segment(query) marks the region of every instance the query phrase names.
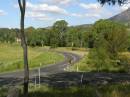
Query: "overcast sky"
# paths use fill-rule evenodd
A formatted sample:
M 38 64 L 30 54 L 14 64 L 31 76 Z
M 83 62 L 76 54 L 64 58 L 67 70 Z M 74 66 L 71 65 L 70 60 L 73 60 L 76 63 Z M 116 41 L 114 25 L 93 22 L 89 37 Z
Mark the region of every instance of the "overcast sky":
M 111 17 L 127 9 L 130 5 L 130 4 L 125 5 L 120 7 L 118 5 L 114 6 L 112 6 L 104 5 L 103 7 L 96 1 L 98 0 L 26 0 L 27 2 L 26 20 L 25 25 L 27 27 L 31 26 L 38 27 L 44 27 L 51 26 L 55 21 L 64 19 L 65 20 L 70 24 L 68 25 L 73 25 L 88 24 L 93 23 L 98 20 L 101 19 L 103 19 Z M 17 2 L 17 0 L 1 0 L 0 7 L 0 27 L 7 27 L 12 28 L 19 27 L 19 10 Z

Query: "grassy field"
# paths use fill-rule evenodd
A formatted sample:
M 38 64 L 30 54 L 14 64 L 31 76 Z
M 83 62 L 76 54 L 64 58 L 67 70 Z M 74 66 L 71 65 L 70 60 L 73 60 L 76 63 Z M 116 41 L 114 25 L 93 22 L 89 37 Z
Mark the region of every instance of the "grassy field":
M 128 84 L 123 84 L 125 85 L 121 84 L 120 85 L 118 84 L 114 84 L 116 85 L 112 85 L 98 86 L 92 86 L 88 85 L 90 86 L 73 87 L 62 89 L 60 88 L 51 88 L 47 86 L 41 86 L 39 89 L 38 86 L 35 90 L 34 86 L 30 86 L 29 91 L 29 97 L 130 97 L 130 85 Z M 7 97 L 8 89 L 6 88 L 1 88 L 0 91 L 0 97 Z M 22 97 L 24 96 L 19 96 Z
M 13 44 L 0 44 L 0 72 L 7 72 L 11 71 L 20 70 L 23 68 L 23 53 L 22 49 L 19 45 Z M 41 66 L 39 65 L 42 64 L 42 66 L 48 65 L 49 64 L 53 64 L 64 60 L 64 56 L 60 54 L 58 54 L 54 52 L 48 51 L 48 48 L 37 47 L 33 48 L 29 47 L 29 64 L 30 68 L 33 68 Z

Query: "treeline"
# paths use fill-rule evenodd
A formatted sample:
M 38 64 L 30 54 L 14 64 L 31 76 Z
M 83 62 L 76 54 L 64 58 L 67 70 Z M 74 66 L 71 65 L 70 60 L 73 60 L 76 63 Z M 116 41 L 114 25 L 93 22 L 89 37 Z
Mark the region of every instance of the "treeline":
M 117 40 L 118 42 L 122 40 L 123 43 L 124 39 L 123 41 L 122 39 L 126 32 L 128 32 L 126 27 L 124 25 L 114 22 L 107 20 L 103 20 L 97 21 L 94 25 L 88 26 L 89 25 L 81 26 L 68 26 L 68 24 L 65 20 L 61 20 L 55 22 L 52 27 L 48 28 L 39 28 L 29 27 L 25 29 L 26 37 L 27 42 L 29 46 L 42 46 L 61 47 L 78 47 L 93 48 L 97 45 L 103 44 L 98 40 L 104 39 L 102 40 L 105 41 L 107 42 L 105 44 L 109 43 L 110 46 L 115 47 L 115 45 L 117 45 L 121 46 L 122 43 L 115 44 Z M 19 29 L 15 29 L 1 28 L 0 31 L 0 42 L 5 42 L 10 43 L 17 42 L 19 39 L 20 41 Z M 107 40 L 110 40 L 111 44 L 107 41 L 106 40 L 106 38 L 111 38 Z M 129 36 L 129 34 L 127 33 L 128 38 Z M 126 36 L 125 39 L 127 39 Z M 112 38 L 113 40 L 113 41 L 111 40 Z M 123 33 L 118 33 L 121 32 Z M 113 52 L 114 54 L 114 51 Z
M 86 30 L 90 27 L 84 26 L 86 27 L 79 26 L 75 27 L 71 26 L 73 27 L 68 27 L 68 23 L 66 21 L 63 20 L 55 22 L 53 26 L 49 28 L 37 28 L 37 29 L 33 27 L 29 27 L 25 29 L 26 39 L 29 46 L 43 46 L 60 47 L 86 47 L 89 45 L 87 44 L 88 38 L 88 34 L 89 30 Z M 0 42 L 4 42 L 11 43 L 16 42 L 20 39 L 19 30 L 20 29 L 15 29 L 1 28 L 0 31 Z
M 4 43 L 2 42 L 11 43 L 15 42 L 17 35 L 17 33 L 18 29 L 12 29 L 4 28 L 0 28 L 0 42 Z
M 43 46 L 60 47 L 87 47 L 88 43 L 87 45 L 88 32 L 87 27 L 68 27 L 68 23 L 66 21 L 62 20 L 60 21 L 55 22 L 53 26 L 49 28 L 40 28 L 36 29 L 32 27 L 27 28 L 25 31 L 27 35 L 26 34 L 27 38 L 27 41 L 28 45 L 33 46 Z

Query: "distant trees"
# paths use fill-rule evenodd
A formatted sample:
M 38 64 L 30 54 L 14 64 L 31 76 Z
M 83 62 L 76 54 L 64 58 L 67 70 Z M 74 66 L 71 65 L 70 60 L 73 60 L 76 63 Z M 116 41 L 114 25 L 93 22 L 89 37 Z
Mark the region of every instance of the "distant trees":
M 109 51 L 110 49 L 112 53 L 116 55 L 116 53 L 122 49 L 126 46 L 126 43 L 122 44 L 121 41 L 125 41 L 122 39 L 125 39 L 127 35 L 125 33 L 127 29 L 124 25 L 107 20 L 102 20 L 98 21 L 93 25 L 84 27 L 82 26 L 73 26 L 67 27 L 68 23 L 66 21 L 62 20 L 60 21 L 55 22 L 53 26 L 49 28 L 39 28 L 29 27 L 25 29 L 26 41 L 29 46 L 42 46 L 61 47 L 86 47 L 91 48 L 95 47 L 98 43 L 100 39 L 105 39 L 103 40 L 107 42 L 107 44 L 111 44 L 111 49 L 109 46 Z M 0 42 L 6 42 L 11 43 L 15 42 L 17 38 L 21 38 L 20 37 L 19 29 L 16 29 L 0 28 Z M 119 38 L 121 39 L 119 40 L 115 38 Z M 125 38 L 120 38 L 122 37 L 124 37 Z M 120 48 L 118 47 L 119 45 L 120 47 Z M 130 39 L 129 42 L 130 44 Z M 117 52 L 114 51 L 116 50 Z M 113 33 L 114 32 L 116 33 Z M 102 38 L 103 37 L 105 38 Z M 115 45 L 116 44 L 118 45 Z
M 66 35 L 66 46 L 71 47 L 87 47 L 88 37 L 89 29 L 80 27 L 69 27 L 67 32 Z
M 27 44 L 31 46 L 36 46 L 37 44 L 38 38 L 37 40 L 38 34 L 38 32 L 37 34 L 35 28 L 31 27 L 30 27 L 26 29 L 25 28 L 25 33 L 27 37 Z
M 43 46 L 60 47 L 89 47 L 89 44 L 91 45 L 91 38 L 89 37 L 91 33 L 91 31 L 89 27 L 87 26 L 72 26 L 68 27 L 68 23 L 64 20 L 60 20 L 55 22 L 52 27 L 48 28 L 39 28 L 29 27 L 25 29 L 25 33 L 26 37 L 25 39 L 27 43 L 27 45 L 32 46 Z M 10 29 L 6 28 L 4 29 L 0 28 L 0 42 L 6 42 L 11 43 L 16 42 L 17 38 L 19 41 L 21 34 L 17 32 L 19 32 L 19 29 Z M 89 41 L 90 43 L 88 43 Z
M 15 29 L 1 28 L 0 31 L 0 42 L 8 43 L 12 43 L 15 42 L 15 38 L 16 34 L 17 33 Z

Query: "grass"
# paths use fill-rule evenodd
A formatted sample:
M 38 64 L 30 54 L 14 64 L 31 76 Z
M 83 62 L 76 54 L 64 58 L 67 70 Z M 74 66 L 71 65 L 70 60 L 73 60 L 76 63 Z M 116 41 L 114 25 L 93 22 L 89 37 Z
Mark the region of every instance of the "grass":
M 72 47 L 74 48 L 70 47 L 59 47 L 52 50 L 58 51 L 61 51 L 73 53 L 78 55 L 82 57 L 86 55 L 87 54 L 88 54 L 89 49 L 84 48 Z
M 22 49 L 19 45 L 13 44 L 0 44 L 0 72 L 7 72 L 11 71 L 22 70 L 23 66 L 23 53 Z M 31 69 L 34 68 L 39 67 L 41 63 L 42 66 L 45 66 L 49 64 L 53 64 L 64 60 L 64 56 L 60 54 L 53 52 L 50 51 L 46 48 L 41 47 L 37 47 L 33 48 L 29 47 L 28 50 L 29 48 L 29 65 Z
M 90 63 L 89 62 L 88 56 L 89 50 L 88 48 L 78 48 L 74 47 L 76 48 L 68 47 L 59 47 L 53 50 L 59 51 L 63 51 L 77 54 L 83 58 L 77 63 L 73 65 L 72 65 L 68 68 L 65 69 L 68 71 L 72 71 L 76 72 L 74 71 L 87 72 L 129 72 L 130 65 L 129 67 L 129 65 L 130 63 L 130 52 L 126 52 L 120 53 L 119 54 L 121 58 L 122 59 L 128 62 L 129 64 L 123 65 L 117 65 L 113 64 L 98 66 L 95 65 Z
M 130 85 L 128 84 L 116 84 L 112 85 L 98 86 L 89 86 L 91 85 L 85 86 L 77 87 L 63 88 L 65 89 L 57 88 L 53 88 L 46 86 L 41 86 L 40 88 L 36 88 L 35 90 L 34 86 L 31 86 L 29 89 L 29 97 L 130 97 Z M 7 94 L 8 89 L 7 88 L 4 88 L 0 89 L 0 97 L 6 97 L 7 95 Z M 20 96 L 23 97 L 25 96 Z
M 107 65 L 104 65 L 100 67 L 100 69 L 99 71 L 99 67 L 95 66 L 94 64 L 90 64 L 88 60 L 88 53 L 86 53 L 86 55 L 77 63 L 69 67 L 68 71 L 82 71 L 80 72 L 84 71 L 87 72 L 85 71 L 90 72 L 128 72 L 129 71 L 129 67 L 128 66 L 130 65 L 115 65 L 111 64 Z M 128 60 L 129 64 L 130 62 L 130 52 L 126 52 L 121 54 L 124 58 Z
M 6 88 L 0 88 L 0 97 L 7 97 L 7 95 L 8 89 Z

